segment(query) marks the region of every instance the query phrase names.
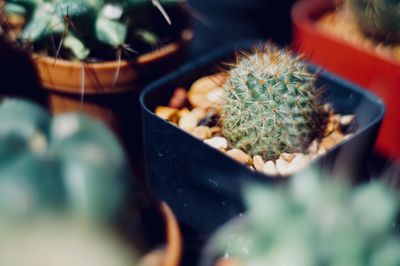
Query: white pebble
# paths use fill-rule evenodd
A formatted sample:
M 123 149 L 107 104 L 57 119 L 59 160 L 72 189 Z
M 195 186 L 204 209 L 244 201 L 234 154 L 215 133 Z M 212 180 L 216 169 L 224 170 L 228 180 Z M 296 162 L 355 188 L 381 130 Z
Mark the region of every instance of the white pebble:
M 288 170 L 289 173 L 294 173 L 302 169 L 308 164 L 308 160 L 306 156 L 303 154 L 297 154 L 293 159 L 289 165 Z
M 319 142 L 316 140 L 314 140 L 310 145 L 308 148 L 308 153 L 312 154 L 316 154 L 318 151 L 319 146 Z
M 191 113 L 187 113 L 182 116 L 179 121 L 179 127 L 186 131 L 190 131 L 194 129 L 197 125 L 200 119 L 195 115 Z
M 264 165 L 263 172 L 268 175 L 275 176 L 279 174 L 277 170 L 274 162 L 272 161 L 267 161 Z
M 340 124 L 344 126 L 350 125 L 354 121 L 355 117 L 354 115 L 345 115 L 341 117 L 340 120 Z
M 204 139 L 204 143 L 205 143 L 209 145 L 214 148 L 219 149 L 227 149 L 228 145 L 228 143 L 226 139 L 222 137 L 213 137 L 213 138 L 205 140 Z
M 223 94 L 224 94 L 224 89 L 220 88 L 218 89 L 212 90 L 212 91 L 206 94 L 206 98 L 212 103 L 214 104 L 219 103 L 221 102 Z
M 276 168 L 280 175 L 285 176 L 289 175 L 288 167 L 288 165 L 289 167 L 288 162 L 284 161 L 286 160 L 284 160 L 280 159 L 276 160 Z

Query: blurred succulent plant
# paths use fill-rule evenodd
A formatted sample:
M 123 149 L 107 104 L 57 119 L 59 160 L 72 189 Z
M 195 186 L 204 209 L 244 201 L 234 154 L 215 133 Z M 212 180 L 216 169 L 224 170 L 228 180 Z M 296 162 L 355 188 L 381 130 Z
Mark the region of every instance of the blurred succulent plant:
M 184 0 L 6 0 L 5 10 L 7 14 L 15 14 L 25 18 L 26 24 L 18 38 L 21 42 L 33 45 L 34 51 L 48 55 L 68 59 L 84 60 L 88 58 L 93 58 L 103 60 L 115 59 L 115 54 L 119 58 L 123 56 L 123 51 L 132 52 L 143 52 L 155 47 L 158 43 L 166 38 L 175 38 L 172 30 L 164 27 L 172 22 L 167 11 L 179 8 Z M 180 32 L 179 26 L 173 29 Z M 162 12 L 157 13 L 157 9 Z
M 247 189 L 244 194 L 248 209 L 247 214 L 234 220 L 217 232 L 206 249 L 202 266 L 211 265 L 216 257 L 235 258 L 238 266 L 250 265 L 255 266 L 267 265 L 272 266 L 288 265 L 305 266 L 400 266 L 400 240 L 394 231 L 394 226 L 400 210 L 400 200 L 394 193 L 380 183 L 373 183 L 359 187 L 353 190 L 344 184 L 331 181 L 321 181 L 315 174 L 311 174 L 292 178 L 289 186 L 282 188 L 265 188 L 254 186 Z
M 400 0 L 346 0 L 346 4 L 362 30 L 368 35 L 382 42 L 400 42 Z
M 27 214 L 50 210 L 65 212 L 92 220 L 109 221 L 116 217 L 129 185 L 130 177 L 127 160 L 121 147 L 112 133 L 99 122 L 79 114 L 65 114 L 52 119 L 46 112 L 39 107 L 28 102 L 20 100 L 5 100 L 0 106 L 0 208 L 2 212 L 0 220 L 15 219 L 19 217 L 24 220 Z

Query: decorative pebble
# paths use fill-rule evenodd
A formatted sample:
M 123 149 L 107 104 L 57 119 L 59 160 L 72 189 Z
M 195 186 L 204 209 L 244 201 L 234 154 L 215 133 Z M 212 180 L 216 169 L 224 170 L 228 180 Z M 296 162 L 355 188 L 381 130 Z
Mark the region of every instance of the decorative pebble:
M 182 115 L 180 119 L 179 120 L 179 127 L 186 131 L 190 131 L 189 132 L 195 128 L 200 120 L 197 115 L 191 113 L 187 113 L 187 114 Z
M 307 153 L 313 154 L 317 153 L 319 146 L 318 140 L 314 140 L 310 145 L 307 150 L 309 152 Z
M 284 161 L 286 160 L 279 159 L 277 160 L 276 161 L 276 168 L 279 173 L 281 176 L 285 176 L 289 175 L 288 166 L 289 166 L 288 162 Z
M 222 99 L 222 97 L 224 93 L 224 89 L 222 88 L 218 88 L 206 94 L 206 97 L 209 102 L 213 104 L 212 105 L 220 104 Z
M 251 157 L 244 152 L 238 149 L 233 149 L 226 152 L 226 154 L 230 157 L 236 160 L 241 163 L 248 165 L 252 165 L 252 161 Z
M 192 115 L 197 116 L 199 121 L 205 117 L 207 113 L 206 109 L 205 109 L 201 107 L 197 107 L 195 108 L 191 111 L 191 113 Z
M 179 110 L 179 114 L 178 112 L 179 118 L 185 115 L 185 114 L 189 114 L 190 112 L 191 111 L 187 108 L 182 108 L 184 109 Z
M 286 153 L 282 153 L 279 158 L 280 159 L 284 160 L 288 162 L 291 162 L 292 160 L 295 156 L 294 154 Z
M 288 168 L 288 172 L 290 173 L 294 173 L 304 168 L 308 163 L 309 162 L 307 158 L 304 154 L 297 154 L 290 163 Z
M 195 107 L 201 107 L 208 108 L 212 106 L 212 102 L 207 98 L 208 93 L 221 87 L 225 81 L 226 77 L 226 73 L 219 73 L 214 75 L 203 77 L 194 82 L 191 87 L 188 93 L 188 98 L 191 104 Z
M 334 115 L 330 115 L 328 121 L 328 122 L 325 128 L 323 135 L 325 137 L 329 135 L 338 128 L 339 124 L 339 119 Z
M 343 133 L 352 133 L 356 131 L 357 127 L 355 121 L 355 116 L 353 115 L 345 115 L 341 117 L 340 122 L 340 128 Z
M 169 102 L 168 106 L 172 108 L 175 108 L 180 109 L 187 105 L 188 103 L 187 95 L 187 91 L 184 88 L 180 87 L 179 86 L 174 92 Z
M 321 148 L 320 146 L 317 152 L 317 155 L 322 155 L 326 153 L 326 149 L 325 148 L 321 146 Z
M 323 138 L 321 142 L 321 147 L 322 147 L 326 150 L 328 150 L 332 148 L 343 140 L 344 136 L 340 133 L 336 131 L 335 131 L 327 137 Z
M 228 145 L 228 143 L 226 139 L 222 137 L 212 137 L 214 138 L 204 140 L 204 144 L 205 143 L 209 145 L 214 148 L 218 149 L 222 149 L 223 150 L 227 149 Z
M 343 125 L 349 125 L 354 122 L 355 116 L 353 115 L 345 115 L 341 117 L 340 120 L 340 124 Z
M 191 131 L 192 135 L 193 135 L 198 138 L 203 140 L 208 139 L 212 137 L 212 132 L 210 128 L 205 126 L 197 126 Z
M 257 155 L 256 154 L 253 158 L 253 164 L 256 170 L 262 172 L 264 171 L 264 162 L 261 156 Z
M 170 121 L 174 123 L 177 123 L 179 118 L 179 113 L 178 109 L 164 106 L 158 106 L 155 111 L 156 115 L 163 119 Z
M 275 176 L 279 175 L 278 171 L 277 170 L 274 162 L 272 161 L 268 161 L 264 164 L 263 171 L 266 175 Z

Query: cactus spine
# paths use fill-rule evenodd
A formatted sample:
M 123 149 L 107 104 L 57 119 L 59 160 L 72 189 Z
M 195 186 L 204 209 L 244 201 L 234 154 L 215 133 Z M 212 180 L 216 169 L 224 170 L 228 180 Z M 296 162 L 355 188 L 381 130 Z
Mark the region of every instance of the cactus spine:
M 267 159 L 276 159 L 282 152 L 301 152 L 322 130 L 322 110 L 315 84 L 316 76 L 308 72 L 301 58 L 286 50 L 281 50 L 268 43 L 264 48 L 258 49 L 252 54 L 244 54 L 238 58 L 237 63 L 230 71 L 228 79 L 224 86 L 225 92 L 223 103 L 221 121 L 223 133 L 233 147 L 240 149 L 251 155 L 259 155 Z

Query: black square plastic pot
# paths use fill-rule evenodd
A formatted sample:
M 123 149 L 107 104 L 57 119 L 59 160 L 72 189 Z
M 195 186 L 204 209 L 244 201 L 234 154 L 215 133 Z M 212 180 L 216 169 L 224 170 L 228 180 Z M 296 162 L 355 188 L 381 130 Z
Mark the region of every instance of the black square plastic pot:
M 254 46 L 254 42 L 242 42 L 235 44 L 227 45 L 185 65 L 173 73 L 153 83 L 146 88 L 141 95 L 141 106 L 143 115 L 147 181 L 150 188 L 154 193 L 170 205 L 184 228 L 184 234 L 189 235 L 206 237 L 219 226 L 232 217 L 239 214 L 243 211 L 243 204 L 241 200 L 241 190 L 246 182 L 259 182 L 271 184 L 281 183 L 286 178 L 269 176 L 254 171 L 230 158 L 221 152 L 210 147 L 174 125 L 156 116 L 153 112 L 158 105 L 167 105 L 174 90 L 178 87 L 190 88 L 191 84 L 200 77 L 216 73 L 221 62 L 233 59 L 236 50 L 249 50 Z M 325 71 L 321 71 L 317 83 L 323 90 L 324 101 L 330 103 L 338 114 L 355 114 L 358 126 L 357 131 L 349 138 L 329 151 L 311 164 L 324 172 L 334 172 L 343 176 L 360 177 L 366 177 L 363 168 L 368 154 L 373 147 L 384 113 L 384 106 L 381 100 L 372 94 Z M 310 66 L 310 71 L 318 71 L 315 67 Z

